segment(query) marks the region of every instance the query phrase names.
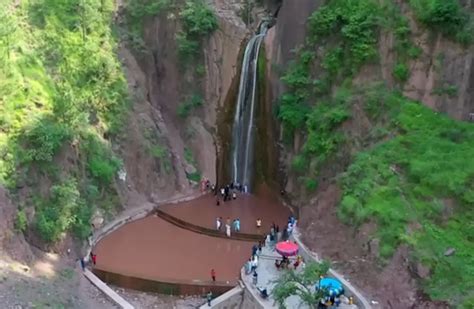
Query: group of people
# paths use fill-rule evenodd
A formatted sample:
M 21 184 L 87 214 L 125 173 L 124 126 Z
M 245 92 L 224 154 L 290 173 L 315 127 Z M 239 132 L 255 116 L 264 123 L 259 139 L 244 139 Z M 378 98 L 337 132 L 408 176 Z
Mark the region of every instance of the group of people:
M 281 260 L 276 259 L 275 262 L 275 266 L 278 270 L 283 269 L 289 269 L 291 264 L 291 262 L 289 258 L 284 256 Z M 293 264 L 294 269 L 296 270 L 300 265 L 303 266 L 304 266 L 304 260 L 301 256 L 297 256 L 294 263 Z
M 216 197 L 216 204 L 220 206 L 220 200 L 221 198 L 224 202 L 226 201 L 235 200 L 237 197 L 237 192 L 244 193 L 248 193 L 248 186 L 244 185 L 231 183 L 227 185 L 219 188 L 219 189 L 214 185 L 210 185 L 210 190 L 213 192 Z
M 231 221 L 229 217 L 228 217 L 226 221 L 225 228 L 225 232 L 228 237 L 231 237 L 231 229 L 235 232 L 240 232 L 241 226 L 240 219 L 238 218 L 234 219 L 231 224 Z M 219 231 L 221 231 L 223 226 L 222 217 L 217 217 L 216 220 L 216 229 Z
M 91 251 L 89 256 L 90 260 L 94 266 L 95 264 L 96 266 L 97 259 L 97 255 Z M 82 270 L 85 271 L 86 266 L 86 262 L 84 258 L 81 258 L 79 259 Z

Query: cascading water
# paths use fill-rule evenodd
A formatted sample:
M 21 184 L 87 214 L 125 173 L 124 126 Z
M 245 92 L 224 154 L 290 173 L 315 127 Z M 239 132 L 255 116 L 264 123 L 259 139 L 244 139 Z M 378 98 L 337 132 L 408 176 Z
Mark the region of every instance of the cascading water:
M 268 23 L 264 22 L 261 25 L 257 34 L 253 36 L 246 46 L 242 66 L 237 104 L 234 119 L 232 135 L 232 179 L 234 184 L 241 184 L 250 190 L 252 184 L 254 149 L 254 138 L 255 132 L 254 123 L 255 103 L 257 99 L 256 93 L 257 89 L 257 66 L 260 47 L 268 28 Z

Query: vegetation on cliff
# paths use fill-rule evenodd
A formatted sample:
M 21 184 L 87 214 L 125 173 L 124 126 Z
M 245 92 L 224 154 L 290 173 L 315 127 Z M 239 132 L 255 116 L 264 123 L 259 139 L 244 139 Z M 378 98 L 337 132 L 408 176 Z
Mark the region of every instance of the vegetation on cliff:
M 0 6 L 0 28 L 2 32 L 0 72 L 0 153 L 0 177 L 2 184 L 21 196 L 25 208 L 34 206 L 33 227 L 45 241 L 57 241 L 63 232 L 73 230 L 78 237 L 85 238 L 90 232 L 90 218 L 97 206 L 110 213 L 116 206 L 116 194 L 112 184 L 113 179 L 121 164 L 105 138 L 112 139 L 118 137 L 128 104 L 126 84 L 120 65 L 115 54 L 116 44 L 111 25 L 113 1 L 67 1 L 33 0 L 29 1 L 1 1 Z M 17 220 L 20 230 L 27 229 L 23 210 Z M 22 190 L 26 186 L 34 190 L 28 192 Z
M 474 153 L 472 142 L 474 126 L 454 121 L 402 96 L 398 91 L 410 76 L 409 61 L 418 58 L 422 50 L 410 40 L 411 30 L 407 18 L 393 1 L 371 1 L 330 0 L 309 17 L 309 37 L 282 78 L 289 90 L 281 96 L 278 115 L 282 122 L 287 143 L 297 136 L 303 137 L 304 144 L 299 154 L 294 157 L 292 168 L 300 177 L 308 190 L 315 189 L 321 172 L 330 166 L 334 176 L 339 176 L 343 197 L 339 207 L 340 219 L 357 226 L 367 222 L 378 222 L 378 230 L 374 236 L 380 239 L 380 255 L 382 260 L 390 258 L 398 246 L 403 243 L 411 245 L 414 260 L 430 268 L 430 276 L 422 280 L 423 289 L 434 299 L 467 304 L 473 300 L 469 292 L 474 289 L 474 251 L 473 240 L 474 166 L 469 162 Z M 426 26 L 428 31 L 439 32 L 450 39 L 466 45 L 472 42 L 472 16 L 460 7 L 458 0 L 412 0 L 409 4 L 417 20 Z M 391 71 L 396 82 L 392 85 L 376 83 L 374 79 L 362 82 L 359 73 L 362 68 L 379 66 L 379 36 L 393 34 L 396 60 Z M 343 125 L 360 119 L 367 118 L 371 131 L 359 136 Z M 445 256 L 444 252 L 452 246 L 457 252 L 451 256 Z M 360 114 L 353 120 L 356 109 Z

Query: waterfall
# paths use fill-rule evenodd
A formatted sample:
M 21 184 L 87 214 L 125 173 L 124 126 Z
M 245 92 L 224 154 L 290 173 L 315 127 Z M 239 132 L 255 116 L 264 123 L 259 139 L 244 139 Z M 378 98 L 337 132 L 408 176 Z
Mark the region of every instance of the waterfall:
M 268 24 L 265 22 L 260 25 L 258 33 L 251 38 L 246 47 L 243 60 L 238 96 L 234 119 L 232 135 L 232 177 L 233 183 L 238 183 L 243 185 L 250 189 L 252 184 L 254 151 L 254 141 L 255 129 L 254 118 L 257 87 L 257 71 L 258 57 L 261 44 L 268 28 Z

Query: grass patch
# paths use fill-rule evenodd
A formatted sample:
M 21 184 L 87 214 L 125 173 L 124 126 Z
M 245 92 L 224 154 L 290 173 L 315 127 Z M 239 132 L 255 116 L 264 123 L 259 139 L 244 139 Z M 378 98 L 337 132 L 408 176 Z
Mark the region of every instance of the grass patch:
M 398 105 L 394 106 L 399 112 L 390 125 L 392 131 L 396 130 L 399 134 L 390 141 L 379 144 L 372 149 L 358 154 L 354 162 L 348 169 L 342 180 L 344 194 L 339 210 L 340 217 L 346 222 L 357 225 L 374 218 L 379 224 L 378 236 L 381 241 L 381 249 L 380 253 L 383 258 L 389 258 L 400 243 L 408 243 L 412 245 L 416 257 L 425 264 L 431 267 L 433 274 L 424 284 L 425 290 L 435 299 L 465 299 L 465 292 L 474 288 L 474 281 L 470 275 L 474 269 L 474 252 L 472 242 L 472 221 L 474 213 L 470 205 L 474 204 L 474 163 L 465 159 L 474 156 L 474 145 L 470 142 L 474 136 L 474 127 L 465 123 L 460 123 L 438 114 L 419 104 L 397 97 Z M 446 206 L 443 201 L 448 198 L 454 199 L 456 203 L 453 216 L 448 218 L 440 225 Z M 449 247 L 455 247 L 460 253 L 450 257 L 444 257 L 443 253 Z M 421 224 L 421 228 L 413 231 L 408 227 L 413 223 Z

